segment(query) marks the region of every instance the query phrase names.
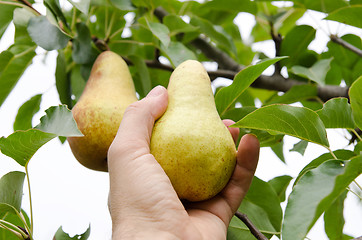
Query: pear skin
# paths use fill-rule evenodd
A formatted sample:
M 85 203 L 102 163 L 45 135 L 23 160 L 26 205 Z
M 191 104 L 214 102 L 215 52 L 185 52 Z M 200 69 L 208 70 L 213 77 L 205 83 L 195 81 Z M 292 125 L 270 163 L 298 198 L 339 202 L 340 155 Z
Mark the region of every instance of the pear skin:
M 72 151 L 76 159 L 84 166 L 91 169 L 101 171 L 108 171 L 107 166 L 107 155 L 108 149 L 114 139 L 126 108 L 132 103 L 137 101 L 136 93 L 133 81 L 127 65 L 123 59 L 115 53 L 110 51 L 107 51 L 100 54 L 97 58 L 92 68 L 91 73 L 81 97 L 72 110 L 73 116 L 80 130 L 84 135 L 84 137 L 71 137 L 67 138 Z
M 230 179 L 236 164 L 236 148 L 234 142 L 230 133 L 220 118 L 216 109 L 214 98 L 209 77 L 203 66 L 200 62 L 192 60 L 188 60 L 179 65 L 171 75 L 168 87 L 169 101 L 168 107 L 165 113 L 155 124 L 152 134 L 150 145 L 151 152 L 167 174 L 172 184 L 180 199 L 185 199 L 191 201 L 200 201 L 208 199 L 214 196 L 222 190 Z

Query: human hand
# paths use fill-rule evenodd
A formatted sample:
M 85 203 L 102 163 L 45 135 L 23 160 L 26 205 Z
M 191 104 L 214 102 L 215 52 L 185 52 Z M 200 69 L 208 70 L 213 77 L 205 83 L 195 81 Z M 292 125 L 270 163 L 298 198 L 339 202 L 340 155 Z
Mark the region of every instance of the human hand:
M 167 107 L 168 97 L 166 89 L 162 87 L 156 87 L 149 93 L 147 97 L 129 106 L 124 115 L 117 135 L 108 152 L 108 165 L 110 180 L 109 206 L 112 222 L 113 239 L 198 239 L 226 239 L 226 232 L 230 221 L 247 192 L 253 177 L 257 164 L 259 152 L 259 143 L 254 135 L 244 135 L 238 147 L 236 167 L 228 184 L 219 194 L 208 200 L 200 202 L 190 202 L 182 203 L 174 190 L 168 177 L 150 152 L 149 145 L 154 121 L 163 115 Z M 238 128 L 229 128 L 234 140 L 236 140 L 239 133 Z M 226 126 L 233 124 L 232 120 L 224 120 Z

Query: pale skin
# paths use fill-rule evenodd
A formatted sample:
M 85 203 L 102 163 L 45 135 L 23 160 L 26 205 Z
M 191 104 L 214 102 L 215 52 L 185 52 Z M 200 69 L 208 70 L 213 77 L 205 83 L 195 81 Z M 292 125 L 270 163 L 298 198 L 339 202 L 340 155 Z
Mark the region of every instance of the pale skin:
M 149 144 L 154 123 L 166 110 L 168 102 L 167 90 L 162 87 L 156 87 L 143 99 L 130 105 L 125 113 L 117 135 L 108 152 L 108 166 L 110 178 L 109 208 L 112 220 L 112 239 L 185 239 L 189 240 L 214 239 L 226 239 L 227 226 L 247 192 L 251 183 L 257 165 L 259 154 L 259 143 L 256 137 L 252 135 L 244 135 L 238 147 L 237 156 L 237 163 L 231 179 L 224 189 L 216 196 L 209 200 L 195 203 L 187 203 L 180 201 L 167 176 L 161 167 L 150 153 Z M 235 141 L 239 133 L 237 128 L 228 128 Z M 227 127 L 234 123 L 230 120 L 223 120 Z

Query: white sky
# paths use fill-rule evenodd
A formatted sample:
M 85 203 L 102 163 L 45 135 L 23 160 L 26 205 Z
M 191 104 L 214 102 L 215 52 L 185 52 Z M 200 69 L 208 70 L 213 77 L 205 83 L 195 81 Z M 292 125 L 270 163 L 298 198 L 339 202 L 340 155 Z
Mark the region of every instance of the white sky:
M 111 239 L 111 223 L 107 206 L 108 189 L 109 185 L 108 174 L 89 170 L 80 165 L 73 156 L 67 143 L 62 146 L 56 138 L 41 148 L 34 156 L 29 165 L 35 226 L 35 240 L 51 239 L 58 228 L 62 225 L 64 230 L 72 235 L 82 233 L 91 224 L 91 233 L 90 240 Z M 0 108 L 0 117 L 1 121 L 0 136 L 7 136 L 13 132 L 12 125 L 19 107 L 26 101 L 38 93 L 44 93 L 40 111 L 34 118 L 34 125 L 38 123 L 40 118 L 48 107 L 60 104 L 56 90 L 54 74 L 55 70 L 56 51 L 49 52 L 44 61 L 44 50 L 37 48 L 37 55 L 15 88 Z M 287 174 L 295 177 L 304 166 L 312 160 L 327 150 L 314 144 L 309 144 L 304 158 L 297 153 L 289 151 L 298 140 L 291 137 L 286 137 L 284 150 L 287 164 L 283 164 L 269 149 L 263 148 L 261 154 L 256 176 L 264 180 L 268 180 L 276 176 Z M 328 22 L 328 26 L 319 20 L 323 15 L 314 11 L 299 20 L 298 24 L 308 24 L 323 29 L 317 31 L 317 41 L 312 42 L 311 47 L 318 52 L 322 52 L 328 37 L 323 31 L 337 32 L 342 35 L 349 31 L 362 36 L 361 29 L 345 27 L 341 28 L 339 24 Z M 361 235 L 362 209 L 355 197 L 350 194 L 345 203 L 345 215 L 346 221 L 345 232 L 354 236 Z M 244 23 L 240 26 L 243 39 L 248 39 L 252 26 L 255 22 L 251 14 L 242 13 L 237 16 L 237 22 Z M 0 177 L 10 171 L 24 171 L 23 167 L 19 166 L 16 162 L 0 153 Z M 343 131 L 327 131 L 332 149 L 344 148 L 348 144 Z M 308 236 L 310 239 L 321 240 L 327 239 L 324 233 L 323 221 L 319 220 Z M 11 25 L 0 42 L 0 52 L 6 49 L 12 42 L 14 29 Z M 270 40 L 253 45 L 253 49 L 266 51 L 272 57 L 274 53 L 274 47 Z M 29 205 L 27 187 L 25 182 L 23 203 L 23 207 L 29 214 Z M 357 181 L 362 182 L 361 176 Z M 312 13 L 314 20 L 310 17 Z

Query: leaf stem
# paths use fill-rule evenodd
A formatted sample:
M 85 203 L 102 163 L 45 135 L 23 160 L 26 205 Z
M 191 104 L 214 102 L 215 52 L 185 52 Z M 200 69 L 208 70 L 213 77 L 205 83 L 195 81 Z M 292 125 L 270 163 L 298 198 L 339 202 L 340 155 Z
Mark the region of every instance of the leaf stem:
M 353 180 L 353 181 L 360 190 L 362 191 L 362 189 L 361 184 L 360 186 L 356 180 Z
M 115 19 L 115 12 L 113 12 L 111 17 L 109 25 L 107 30 L 106 33 L 104 41 L 107 42 L 109 40 L 113 26 Z
M 16 235 L 19 239 L 27 239 L 28 237 L 25 232 L 24 232 L 16 226 L 13 224 L 4 220 L 0 219 L 0 228 L 6 229 L 6 230 L 11 232 Z
M 119 29 L 109 36 L 109 40 L 110 40 L 120 33 L 123 32 L 124 28 L 125 27 L 123 27 Z
M 70 30 L 72 31 L 74 28 L 76 21 L 76 9 L 74 6 L 73 10 L 72 19 Z
M 114 40 L 116 41 L 112 41 L 112 43 L 125 43 L 138 44 L 143 46 L 147 45 L 150 46 L 154 46 L 154 44 L 150 42 L 140 42 L 132 40 Z
M 28 225 L 26 221 L 24 216 L 20 210 L 20 213 L 17 213 L 17 214 L 22 221 L 24 225 L 26 230 L 28 233 L 30 239 L 33 240 L 32 233 L 33 235 L 32 231 Z
M 34 13 L 36 16 L 40 16 L 41 14 L 35 9 L 30 5 L 30 6 L 20 3 L 16 2 L 14 2 L 0 1 L 0 4 L 10 5 L 26 8 Z
M 338 159 L 331 149 L 328 147 L 327 148 L 328 150 L 332 156 L 335 160 L 339 160 Z
M 346 189 L 357 197 L 361 200 L 362 200 L 362 197 L 355 192 L 351 189 L 348 187 Z
M 105 36 L 107 36 L 108 28 L 108 17 L 109 19 L 108 14 L 109 16 L 108 11 L 108 6 L 106 6 L 105 9 L 105 21 L 104 22 L 105 26 L 104 31 L 105 29 Z
M 359 135 L 355 129 L 351 129 L 351 132 L 353 132 L 357 138 L 361 141 L 362 141 L 362 137 Z
M 34 226 L 33 217 L 32 201 L 31 192 L 30 180 L 29 176 L 28 165 L 29 162 L 27 162 L 25 166 L 26 178 L 27 178 L 28 188 L 29 199 L 30 209 L 30 230 L 32 234 L 33 231 L 33 224 Z

